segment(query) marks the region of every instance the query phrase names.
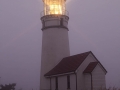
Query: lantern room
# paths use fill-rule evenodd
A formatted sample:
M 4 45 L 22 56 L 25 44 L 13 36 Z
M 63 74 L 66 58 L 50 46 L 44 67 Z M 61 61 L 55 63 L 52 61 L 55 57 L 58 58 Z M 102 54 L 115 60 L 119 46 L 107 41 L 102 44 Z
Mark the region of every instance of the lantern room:
M 43 0 L 44 4 L 44 15 L 66 15 L 66 9 L 65 4 L 66 0 Z

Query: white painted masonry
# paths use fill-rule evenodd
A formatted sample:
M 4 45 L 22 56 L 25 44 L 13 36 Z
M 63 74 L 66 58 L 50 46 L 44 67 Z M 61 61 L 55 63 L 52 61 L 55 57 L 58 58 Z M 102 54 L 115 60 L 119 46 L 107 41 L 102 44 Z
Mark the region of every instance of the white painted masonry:
M 40 90 L 49 90 L 50 88 L 50 79 L 45 78 L 44 75 L 46 73 L 51 69 L 57 64 L 58 64 L 60 60 L 65 57 L 70 56 L 69 44 L 68 35 L 67 22 L 68 24 L 68 17 L 66 16 L 58 16 L 52 15 L 50 16 L 45 16 L 41 18 L 43 25 L 43 30 L 42 28 L 43 33 L 42 40 L 42 48 L 41 63 L 40 84 Z M 62 26 L 61 24 L 62 22 Z
M 77 86 L 77 90 L 84 90 L 85 88 L 85 80 L 84 77 L 85 79 L 83 72 L 87 66 L 88 66 L 90 62 L 94 62 L 97 61 L 93 56 L 92 54 L 89 54 L 82 64 L 80 66 L 77 71 L 77 81 L 78 85 Z
M 70 89 L 67 89 L 67 75 L 61 76 L 58 77 L 58 90 L 76 90 L 76 78 L 75 74 L 71 74 L 70 77 L 70 82 L 71 80 L 70 85 Z M 52 86 L 51 90 L 55 90 L 55 77 L 52 77 L 51 82 L 51 88 Z
M 84 75 L 85 81 L 85 90 L 91 90 L 91 75 L 87 73 L 87 74 Z
M 106 85 L 105 81 L 106 83 L 105 78 L 105 73 L 102 69 L 100 65 L 98 64 L 95 69 L 94 69 L 92 73 L 93 81 L 93 90 L 97 90 L 101 88 L 105 88 L 106 86 Z

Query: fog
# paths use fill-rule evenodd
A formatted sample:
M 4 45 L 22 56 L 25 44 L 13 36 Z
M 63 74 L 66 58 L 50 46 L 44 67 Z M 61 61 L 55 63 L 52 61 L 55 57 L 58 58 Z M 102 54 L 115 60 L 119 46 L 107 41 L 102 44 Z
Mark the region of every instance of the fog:
M 43 4 L 42 0 L 0 0 L 0 78 L 0 84 L 18 83 L 17 84 L 16 89 L 31 90 L 39 90 L 40 74 L 40 66 L 42 42 L 42 33 L 41 26 L 40 14 L 43 10 Z M 106 69 L 108 72 L 106 76 L 106 81 L 107 87 L 113 86 L 116 87 L 120 87 L 120 64 L 120 28 L 120 0 L 67 0 L 66 7 L 67 5 L 67 10 L 69 13 L 69 35 L 70 51 L 71 55 L 82 53 L 88 51 L 92 51 L 97 58 L 102 64 Z

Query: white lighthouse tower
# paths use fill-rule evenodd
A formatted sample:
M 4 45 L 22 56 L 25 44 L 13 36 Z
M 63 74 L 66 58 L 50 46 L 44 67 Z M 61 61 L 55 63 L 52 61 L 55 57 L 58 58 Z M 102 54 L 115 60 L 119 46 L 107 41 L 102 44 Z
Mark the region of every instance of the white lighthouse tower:
M 42 47 L 41 64 L 40 81 L 40 90 L 50 90 L 50 79 L 48 79 L 43 75 L 46 73 L 58 64 L 62 58 L 69 56 L 70 56 L 69 44 L 68 33 L 68 19 L 69 21 L 68 12 L 66 10 L 65 4 L 66 0 L 43 0 L 44 6 L 43 16 L 41 17 L 42 25 L 42 30 L 43 34 L 42 39 Z

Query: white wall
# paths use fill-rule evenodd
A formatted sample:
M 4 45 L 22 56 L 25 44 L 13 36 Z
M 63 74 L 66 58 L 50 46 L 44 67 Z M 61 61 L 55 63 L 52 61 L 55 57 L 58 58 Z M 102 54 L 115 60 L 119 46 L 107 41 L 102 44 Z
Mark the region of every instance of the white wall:
M 79 90 L 85 90 L 85 74 L 84 76 L 83 72 L 87 66 L 88 66 L 90 62 L 95 62 L 96 60 L 93 56 L 92 54 L 89 54 L 87 58 L 86 58 L 82 64 L 82 66 L 81 64 L 77 71 L 77 80 L 78 78 L 77 83 L 78 83 L 77 88 Z
M 96 89 L 105 88 L 106 86 L 105 75 L 105 71 L 104 73 L 100 65 L 98 64 L 95 69 L 94 69 L 92 73 L 93 81 L 93 89 L 96 90 Z
M 67 90 L 67 76 L 62 76 L 58 78 L 58 90 Z
M 89 74 L 85 74 L 85 90 L 91 90 L 91 75 Z
M 63 76 L 59 76 L 58 79 L 58 90 L 67 90 L 67 75 Z M 75 74 L 71 74 L 73 75 L 70 75 L 70 82 L 71 80 L 70 85 L 70 89 L 69 90 L 75 90 L 76 90 L 76 78 Z M 51 84 L 52 87 L 51 90 L 55 90 L 55 78 L 54 76 L 51 80 L 52 83 Z
M 91 53 L 82 64 L 79 68 L 78 75 L 78 90 L 84 90 L 82 89 L 87 90 L 91 90 L 91 75 L 89 74 L 84 74 L 83 76 L 83 72 L 90 62 L 95 62 L 96 60 L 92 55 Z M 106 84 L 105 77 L 105 73 L 101 66 L 100 65 L 96 65 L 98 66 L 93 70 L 92 74 L 93 80 L 93 88 L 94 90 L 99 89 L 102 87 L 105 88 L 106 86 L 105 82 Z
M 71 85 L 70 90 L 76 90 L 76 76 L 77 75 L 74 74 L 70 75 L 70 79 L 71 81 L 70 82 L 70 87 Z
M 54 77 L 52 78 L 51 79 L 51 90 L 55 90 L 55 77 Z

